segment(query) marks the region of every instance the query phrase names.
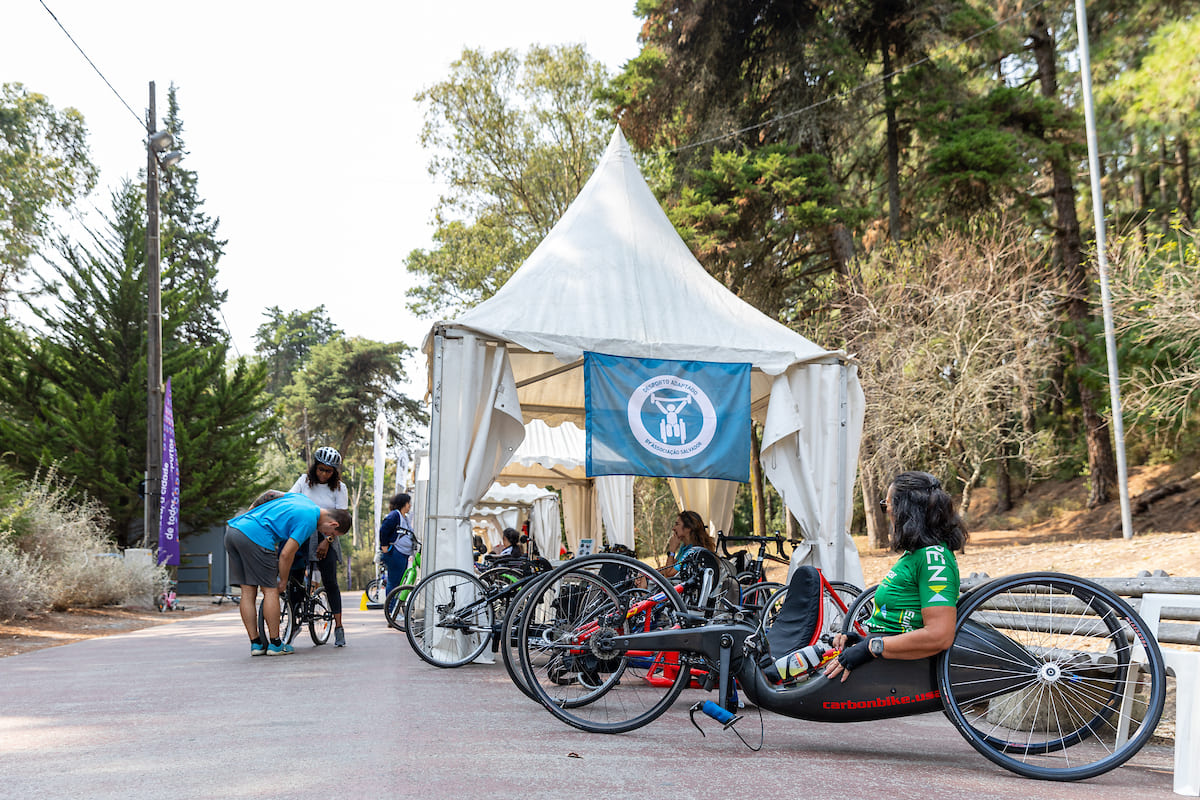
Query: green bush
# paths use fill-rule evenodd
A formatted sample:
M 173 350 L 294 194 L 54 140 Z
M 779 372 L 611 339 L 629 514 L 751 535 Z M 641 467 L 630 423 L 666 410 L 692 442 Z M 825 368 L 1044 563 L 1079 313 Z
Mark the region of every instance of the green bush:
M 102 507 L 88 498 L 73 496 L 70 484 L 62 482 L 54 469 L 38 474 L 13 494 L 0 512 L 0 618 L 22 617 L 50 607 L 55 610 L 121 604 L 137 599 L 148 603 L 167 578 L 165 570 L 151 565 L 128 562 L 119 556 L 109 532 L 108 516 Z

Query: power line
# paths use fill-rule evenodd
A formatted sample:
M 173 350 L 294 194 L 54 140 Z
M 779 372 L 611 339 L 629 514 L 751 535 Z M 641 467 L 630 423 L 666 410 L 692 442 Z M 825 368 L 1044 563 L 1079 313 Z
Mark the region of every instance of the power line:
M 75 47 L 123 105 L 127 108 L 137 121 L 140 128 L 144 128 L 145 122 L 125 100 L 75 40 L 54 13 L 49 9 L 44 0 L 39 0 L 40 3 Z
M 831 102 L 843 100 L 858 92 L 872 87 L 933 60 L 934 58 L 970 42 L 1007 24 L 1017 18 L 1044 4 L 1045 0 L 1037 0 L 1032 6 L 1021 10 L 953 44 L 945 46 L 932 54 L 902 68 L 859 84 L 840 93 L 786 113 L 778 115 L 766 121 L 742 128 L 722 135 L 657 152 L 663 153 L 677 153 L 725 140 L 789 119 Z

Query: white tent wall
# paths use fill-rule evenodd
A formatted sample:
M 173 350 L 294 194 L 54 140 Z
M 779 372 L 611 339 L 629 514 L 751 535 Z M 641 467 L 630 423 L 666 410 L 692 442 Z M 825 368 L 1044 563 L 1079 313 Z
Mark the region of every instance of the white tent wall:
M 560 519 L 558 498 L 552 494 L 534 501 L 530 510 L 530 534 L 543 558 L 553 562 L 558 561 L 562 532 Z
M 568 549 L 575 553 L 579 551 L 579 543 L 582 538 L 593 538 L 593 551 L 599 549 L 597 538 L 600 534 L 602 521 L 594 484 L 565 486 L 562 490 L 563 500 L 563 518 Z
M 606 539 L 609 545 L 620 544 L 634 550 L 633 481 L 633 476 L 603 476 L 595 479 L 595 487 Z
M 737 489 L 741 484 L 729 481 L 710 479 L 686 479 L 670 478 L 668 482 L 673 495 L 680 510 L 692 510 L 699 514 L 708 526 L 710 532 L 714 537 L 718 531 L 729 532 L 732 526 L 734 506 Z
M 863 574 L 856 547 L 847 532 L 853 501 L 852 491 L 866 403 L 854 366 L 837 363 L 793 368 L 775 381 L 764 427 L 761 459 L 766 477 L 779 492 L 803 531 L 804 544 L 794 550 L 788 576 L 800 563 L 818 565 L 831 579 L 844 580 L 863 587 Z M 837 403 L 828 402 L 830 397 L 840 398 Z
M 470 510 L 493 482 L 525 436 L 515 384 L 506 349 L 469 334 L 449 335 L 440 330 L 434 338 L 433 384 L 430 432 L 430 507 L 426 529 L 425 574 L 447 568 L 472 569 Z

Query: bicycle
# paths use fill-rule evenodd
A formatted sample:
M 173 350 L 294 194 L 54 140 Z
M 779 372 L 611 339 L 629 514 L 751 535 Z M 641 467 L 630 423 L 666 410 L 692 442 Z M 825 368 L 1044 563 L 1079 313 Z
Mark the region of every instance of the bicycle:
M 177 583 L 173 580 L 167 580 L 163 589 L 155 600 L 155 606 L 159 612 L 174 610 L 184 611 L 185 607 L 179 602 L 176 590 Z
M 938 656 L 911 661 L 876 660 L 859 667 L 850 681 L 828 680 L 818 666 L 795 683 L 771 683 L 762 665 L 782 648 L 786 653 L 818 642 L 823 622 L 798 626 L 796 613 L 805 603 L 782 609 L 777 620 L 778 641 L 770 641 L 765 622 L 719 616 L 697 620 L 672 589 L 657 582 L 664 619 L 655 629 L 633 632 L 611 624 L 623 607 L 606 606 L 562 621 L 553 638 L 533 639 L 529 614 L 522 620 L 520 665 L 528 684 L 548 711 L 570 725 L 591 732 L 618 733 L 642 727 L 665 712 L 689 684 L 692 668 L 707 670 L 706 688 L 718 690 L 718 700 L 694 704 L 690 712 L 703 711 L 728 728 L 738 722 L 735 683 L 755 707 L 797 719 L 824 722 L 868 721 L 941 710 L 976 751 L 995 764 L 1023 776 L 1051 780 L 1079 780 L 1102 774 L 1129 760 L 1152 735 L 1163 710 L 1166 670 L 1156 642 L 1128 603 L 1103 587 L 1078 577 L 1054 573 L 1031 573 L 994 579 L 959 597 L 954 643 Z M 649 681 L 631 669 L 647 652 L 679 652 L 678 672 Z M 598 674 L 588 687 L 583 680 L 565 684 L 548 668 L 555 660 L 591 658 Z M 566 565 L 542 580 L 541 590 L 549 594 L 585 577 L 615 598 L 618 593 L 597 576 Z M 791 590 L 801 597 L 800 581 L 813 583 L 809 570 L 795 570 Z M 1125 691 L 1130 685 L 1141 685 L 1137 695 Z M 1128 739 L 1117 734 L 1128 725 Z
M 485 584 L 480 578 L 463 570 L 447 569 L 433 573 L 425 578 L 412 589 L 405 604 L 404 615 L 407 622 L 405 632 L 411 647 L 421 659 L 437 667 L 452 668 L 471 662 L 491 643 L 494 650 L 499 648 L 500 640 L 495 638 L 500 629 L 496 622 L 506 615 L 510 603 L 525 588 L 542 577 L 542 573 L 535 571 L 519 576 L 509 573 L 511 580 L 498 578 Z
M 280 638 L 283 643 L 290 645 L 302 626 L 307 624 L 314 647 L 327 643 L 334 626 L 334 618 L 325 588 L 313 582 L 313 574 L 317 561 L 308 559 L 300 581 L 289 575 L 287 591 L 280 593 Z M 258 625 L 261 638 L 265 640 L 268 629 L 266 625 L 262 599 L 258 607 Z M 293 594 L 299 600 L 293 600 Z
M 382 561 L 377 559 L 377 577 L 369 581 L 364 590 L 369 604 L 379 604 L 385 591 L 387 583 L 387 567 Z
M 413 536 L 414 548 L 407 567 L 401 577 L 400 584 L 387 593 L 384 603 L 385 618 L 389 626 L 397 630 L 405 631 L 407 626 L 404 610 L 407 599 L 419 578 L 421 561 L 421 546 L 419 541 Z

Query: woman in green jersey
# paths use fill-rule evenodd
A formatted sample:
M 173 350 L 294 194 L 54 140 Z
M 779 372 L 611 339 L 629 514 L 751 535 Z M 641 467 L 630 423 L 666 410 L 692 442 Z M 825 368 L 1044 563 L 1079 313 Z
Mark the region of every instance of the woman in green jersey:
M 883 501 L 889 520 L 889 538 L 891 549 L 902 554 L 877 589 L 874 598 L 875 611 L 866 625 L 867 637 L 852 634 L 835 636 L 834 647 L 842 653 L 825 668 L 826 677 L 846 680 L 852 671 L 875 658 L 914 660 L 935 655 L 949 648 L 954 639 L 960 574 L 953 551 L 961 551 L 967 540 L 967 533 L 949 495 L 932 474 L 912 471 L 900 474 L 892 482 Z

